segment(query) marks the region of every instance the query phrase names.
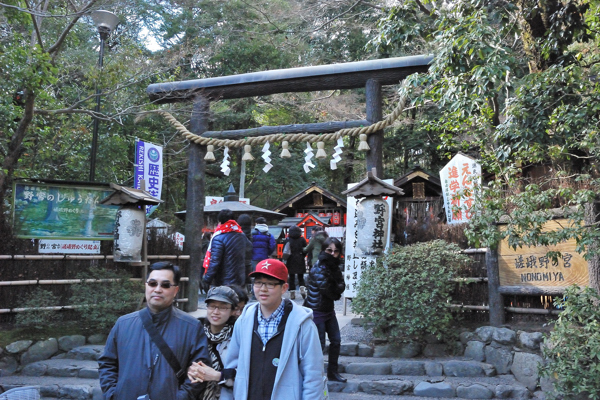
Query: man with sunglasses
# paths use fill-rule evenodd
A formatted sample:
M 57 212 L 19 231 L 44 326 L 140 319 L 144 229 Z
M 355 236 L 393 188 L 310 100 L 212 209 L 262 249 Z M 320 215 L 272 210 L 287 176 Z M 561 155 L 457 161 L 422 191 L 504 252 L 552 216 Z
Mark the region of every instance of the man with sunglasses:
M 288 271 L 284 263 L 274 259 L 267 259 L 258 263 L 252 273 L 254 293 L 258 302 L 248 305 L 236 322 L 229 349 L 224 361 L 226 369 L 231 369 L 236 371 L 233 387 L 224 386 L 221 392 L 221 400 L 236 399 L 260 400 L 279 399 L 298 399 L 311 400 L 323 398 L 324 387 L 323 383 L 324 371 L 323 357 L 317 331 L 312 319 L 312 311 L 281 297 L 288 290 Z
M 205 383 L 191 383 L 189 379 L 184 379 L 188 367 L 195 361 L 210 362 L 205 334 L 199 321 L 173 306 L 178 291 L 181 274 L 179 267 L 168 262 L 159 262 L 151 265 L 145 286 L 147 307 L 139 311 L 120 317 L 109 334 L 104 352 L 98 361 L 100 383 L 105 400 L 160 400 L 165 399 L 194 400 L 204 391 Z M 170 349 L 181 369 L 177 372 L 161 347 L 158 340 L 150 335 L 151 330 L 160 335 Z M 144 321 L 154 327 L 147 328 Z

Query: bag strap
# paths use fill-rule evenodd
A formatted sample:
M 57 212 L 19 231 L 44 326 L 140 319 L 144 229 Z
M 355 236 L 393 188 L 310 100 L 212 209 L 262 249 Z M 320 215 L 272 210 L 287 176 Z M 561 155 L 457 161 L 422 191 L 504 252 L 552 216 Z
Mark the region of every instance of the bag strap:
M 185 379 L 186 371 L 182 369 L 180 364 L 170 347 L 169 347 L 152 322 L 148 308 L 140 311 L 139 314 L 145 329 L 149 335 L 152 342 L 156 345 L 175 373 L 179 383 L 181 385 Z

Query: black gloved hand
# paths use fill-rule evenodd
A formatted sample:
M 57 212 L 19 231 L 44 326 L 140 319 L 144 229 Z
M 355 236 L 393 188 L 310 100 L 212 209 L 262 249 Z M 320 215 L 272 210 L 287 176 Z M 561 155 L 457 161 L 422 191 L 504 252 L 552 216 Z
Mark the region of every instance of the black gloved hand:
M 204 280 L 201 280 L 200 282 L 200 286 L 203 292 L 207 294 L 209 289 L 210 289 L 210 284 Z

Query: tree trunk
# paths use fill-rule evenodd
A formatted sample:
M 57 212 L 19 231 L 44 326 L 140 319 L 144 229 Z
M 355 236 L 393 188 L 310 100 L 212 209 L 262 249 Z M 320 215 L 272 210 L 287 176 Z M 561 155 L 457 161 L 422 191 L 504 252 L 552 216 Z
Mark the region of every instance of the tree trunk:
M 599 246 L 597 241 L 592 241 L 587 250 L 588 254 L 593 255 L 588 259 L 589 286 L 600 292 L 600 261 Z M 598 203 L 588 203 L 585 208 L 585 219 L 584 221 L 587 226 L 592 226 L 588 229 L 597 229 L 594 224 L 598 221 L 599 209 Z
M 537 43 L 537 39 L 546 38 L 546 33 L 550 25 L 550 18 L 559 8 L 558 0 L 549 0 L 542 2 L 538 2 L 538 0 L 517 0 L 516 3 L 519 9 L 518 18 L 519 24 L 521 28 L 523 44 L 525 52 L 529 60 L 528 62 L 530 73 L 534 73 L 542 71 L 546 69 L 555 62 L 558 55 L 554 51 L 547 60 L 543 57 Z M 542 12 L 532 12 L 537 9 Z
M 4 220 L 4 197 L 11 183 L 12 176 L 24 149 L 22 145 L 29 126 L 33 119 L 36 94 L 28 89 L 25 92 L 25 97 L 24 114 L 9 144 L 7 154 L 3 161 L 0 171 L 0 220 Z

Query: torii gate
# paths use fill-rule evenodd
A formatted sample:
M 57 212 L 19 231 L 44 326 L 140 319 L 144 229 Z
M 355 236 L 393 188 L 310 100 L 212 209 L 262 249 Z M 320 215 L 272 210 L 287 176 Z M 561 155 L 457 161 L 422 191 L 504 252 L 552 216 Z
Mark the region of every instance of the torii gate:
M 316 134 L 334 132 L 344 128 L 353 128 L 372 124 L 382 120 L 382 105 L 381 86 L 397 84 L 409 75 L 418 72 L 426 72 L 433 56 L 413 56 L 327 65 L 274 70 L 212 78 L 154 84 L 148 86 L 147 91 L 151 101 L 157 103 L 194 102 L 190 123 L 192 133 L 206 137 L 237 139 L 249 136 L 260 136 L 278 133 L 303 133 Z M 209 101 L 269 95 L 280 93 L 366 88 L 366 120 L 267 127 L 245 130 L 214 132 L 208 131 Z M 186 201 L 185 250 L 190 256 L 189 285 L 187 311 L 197 310 L 199 279 L 199 268 L 202 264 L 201 242 L 204 198 L 206 146 L 190 142 Z M 366 171 L 376 168 L 377 173 L 382 173 L 383 130 L 369 135 L 367 141 L 370 148 L 366 155 Z

